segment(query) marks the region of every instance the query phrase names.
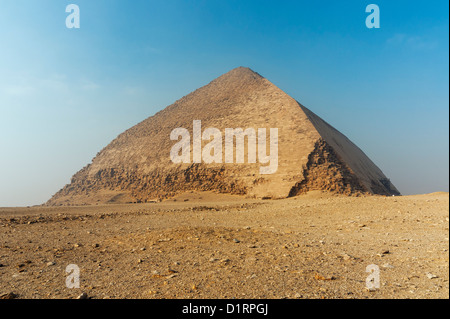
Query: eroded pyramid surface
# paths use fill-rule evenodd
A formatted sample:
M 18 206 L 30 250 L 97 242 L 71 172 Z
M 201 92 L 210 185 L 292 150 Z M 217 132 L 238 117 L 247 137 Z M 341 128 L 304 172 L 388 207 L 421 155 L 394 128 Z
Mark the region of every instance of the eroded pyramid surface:
M 211 191 L 242 195 L 258 198 L 282 198 L 296 195 L 312 190 L 322 190 L 345 194 L 362 194 L 399 195 L 398 191 L 375 164 L 355 145 L 342 134 L 263 77 L 247 68 L 240 67 L 230 71 L 124 132 L 98 153 L 92 162 L 73 176 L 71 182 L 52 197 L 47 204 L 52 205 L 78 205 L 100 203 L 133 202 L 145 202 L 169 198 L 180 193 L 190 191 Z M 190 163 L 174 164 L 170 157 L 170 151 L 176 141 L 170 139 L 171 130 L 181 127 L 193 132 L 193 120 L 201 120 L 202 128 L 212 127 L 224 132 L 226 128 L 267 128 L 278 128 L 278 170 L 270 175 L 260 173 L 260 163 Z

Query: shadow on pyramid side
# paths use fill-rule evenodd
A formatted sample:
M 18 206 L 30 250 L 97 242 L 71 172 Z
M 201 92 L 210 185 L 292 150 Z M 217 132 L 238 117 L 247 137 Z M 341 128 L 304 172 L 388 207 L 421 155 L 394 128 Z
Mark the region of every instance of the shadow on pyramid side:
M 46 205 L 80 205 L 104 203 L 127 203 L 160 201 L 185 192 L 204 191 L 242 195 L 251 198 L 285 198 L 316 190 L 348 195 L 372 194 L 383 195 L 401 195 L 398 191 L 375 164 L 354 144 L 342 134 L 263 77 L 247 68 L 240 67 L 230 71 L 124 132 L 98 153 L 92 162 L 74 175 L 69 183 L 48 201 Z M 193 137 L 195 120 L 201 121 L 202 129 L 216 128 L 222 133 L 227 128 L 247 128 L 278 129 L 278 160 L 276 173 L 262 174 L 260 168 L 262 164 L 249 162 L 249 147 L 244 147 L 244 163 L 236 163 L 236 146 L 233 146 L 234 163 L 194 163 L 193 147 L 190 147 L 190 163 L 174 163 L 169 155 L 176 141 L 169 139 L 174 128 L 185 128 Z M 210 142 L 201 141 L 201 148 Z M 225 135 L 221 143 L 225 145 Z

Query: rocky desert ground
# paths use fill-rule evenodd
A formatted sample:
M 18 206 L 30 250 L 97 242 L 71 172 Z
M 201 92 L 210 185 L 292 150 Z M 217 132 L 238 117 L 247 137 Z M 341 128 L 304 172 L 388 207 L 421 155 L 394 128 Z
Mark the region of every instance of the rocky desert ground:
M 235 196 L 192 192 L 159 203 L 99 205 L 71 207 L 0 208 L 0 295 L 4 298 L 77 298 L 83 295 L 91 299 L 120 298 L 290 298 L 294 299 L 325 298 L 449 298 L 449 193 L 394 197 L 374 196 L 346 196 L 315 192 L 284 200 L 253 200 Z M 66 288 L 66 268 L 70 263 L 80 267 L 80 289 Z M 377 265 L 380 270 L 380 288 L 371 291 L 366 288 L 367 265 Z

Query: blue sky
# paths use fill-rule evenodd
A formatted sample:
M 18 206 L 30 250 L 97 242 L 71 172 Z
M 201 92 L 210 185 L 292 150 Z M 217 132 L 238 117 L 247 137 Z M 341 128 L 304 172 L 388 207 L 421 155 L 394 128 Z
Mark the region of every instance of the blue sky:
M 348 136 L 381 168 L 404 195 L 449 190 L 449 54 L 448 1 L 294 1 L 206 0 L 202 1 L 84 0 L 58 1 L 0 0 L 0 206 L 17 206 L 41 204 L 68 182 L 73 174 L 90 162 L 97 153 L 120 133 L 220 75 L 238 66 L 247 66 L 264 76 Z M 381 29 L 369 29 L 365 27 L 366 5 L 376 3 L 381 10 Z M 67 29 L 65 6 L 72 2 L 80 7 L 81 29 Z

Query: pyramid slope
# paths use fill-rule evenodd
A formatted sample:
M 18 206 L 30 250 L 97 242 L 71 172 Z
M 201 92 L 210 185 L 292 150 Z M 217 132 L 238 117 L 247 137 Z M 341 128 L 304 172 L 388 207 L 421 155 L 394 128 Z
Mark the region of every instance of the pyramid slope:
M 367 157 L 365 153 L 345 136 L 314 113 L 302 105 L 300 106 L 321 136 L 336 153 L 343 162 L 347 164 L 349 168 L 358 178 L 364 189 L 373 194 L 392 195 L 400 195 L 400 193 L 390 181 L 376 165 Z
M 90 164 L 74 175 L 71 182 L 51 198 L 47 205 L 63 205 L 117 202 L 143 202 L 167 198 L 179 193 L 193 190 L 222 192 L 257 197 L 282 198 L 302 191 L 316 188 L 345 193 L 361 192 L 387 194 L 389 189 L 368 187 L 381 179 L 386 179 L 382 172 L 361 152 L 357 152 L 351 142 L 342 143 L 346 138 L 339 132 L 330 128 L 318 117 L 266 79 L 249 69 L 240 67 L 221 76 L 121 134 L 100 152 Z M 169 155 L 174 142 L 169 139 L 172 130 L 179 127 L 186 128 L 192 134 L 194 120 L 202 120 L 202 129 L 213 127 L 223 132 L 227 128 L 278 128 L 279 163 L 277 173 L 270 175 L 260 175 L 260 163 L 252 164 L 173 164 Z M 335 178 L 329 179 L 325 184 L 315 182 L 299 187 L 308 175 L 310 181 L 318 179 L 309 174 L 311 155 L 317 153 L 320 140 L 337 151 L 332 160 L 341 162 L 338 171 L 333 171 Z M 323 180 L 329 172 L 322 170 L 319 177 Z M 364 166 L 357 166 L 358 162 L 369 163 Z M 338 143 L 334 143 L 333 137 L 338 137 Z

